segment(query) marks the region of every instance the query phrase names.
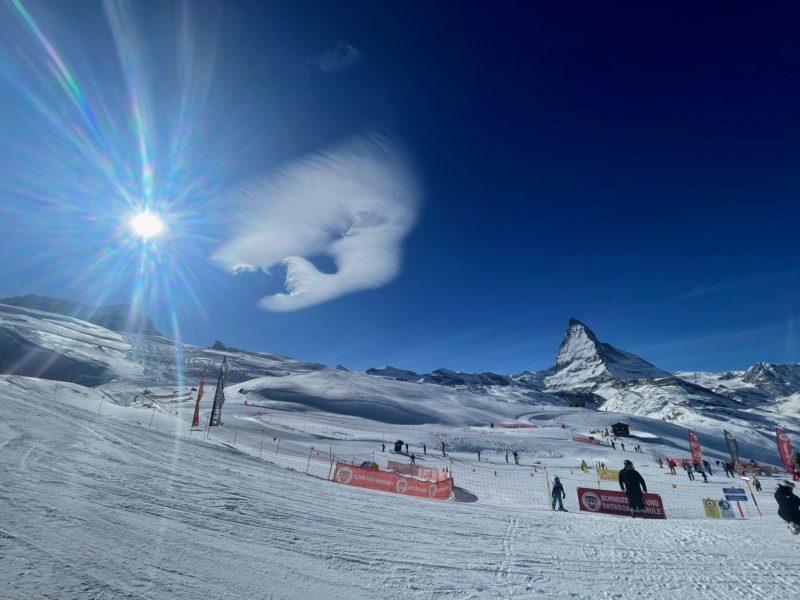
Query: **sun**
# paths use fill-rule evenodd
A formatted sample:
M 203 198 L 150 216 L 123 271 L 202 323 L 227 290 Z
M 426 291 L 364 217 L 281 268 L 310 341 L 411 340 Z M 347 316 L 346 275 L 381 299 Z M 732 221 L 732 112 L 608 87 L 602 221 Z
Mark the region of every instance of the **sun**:
M 129 222 L 130 227 L 134 234 L 146 240 L 152 237 L 158 236 L 164 232 L 166 228 L 164 221 L 160 218 L 158 214 L 150 212 L 149 210 L 144 210 L 133 217 Z

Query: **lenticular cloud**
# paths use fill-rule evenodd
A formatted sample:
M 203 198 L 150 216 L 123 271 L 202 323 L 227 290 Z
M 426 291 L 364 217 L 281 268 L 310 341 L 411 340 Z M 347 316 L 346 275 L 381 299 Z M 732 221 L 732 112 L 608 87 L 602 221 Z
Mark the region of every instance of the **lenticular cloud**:
M 401 261 L 401 242 L 414 223 L 418 202 L 418 190 L 412 173 L 403 155 L 388 139 L 381 137 L 361 137 L 321 153 L 304 158 L 263 179 L 251 182 L 237 193 L 237 209 L 232 238 L 221 246 L 212 259 L 232 272 L 259 270 L 268 271 L 278 264 L 286 268 L 285 292 L 260 299 L 261 308 L 274 311 L 292 311 L 324 302 L 355 291 L 379 287 L 390 281 L 398 274 Z M 334 273 L 323 273 L 309 260 L 325 254 L 337 265 Z

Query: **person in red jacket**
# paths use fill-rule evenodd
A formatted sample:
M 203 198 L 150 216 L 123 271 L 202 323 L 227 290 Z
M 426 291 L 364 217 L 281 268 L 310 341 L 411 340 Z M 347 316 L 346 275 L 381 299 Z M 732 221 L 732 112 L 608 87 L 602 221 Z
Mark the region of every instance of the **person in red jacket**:
M 624 460 L 624 469 L 620 471 L 618 479 L 621 490 L 624 491 L 628 499 L 630 511 L 633 518 L 640 517 L 644 517 L 645 508 L 643 498 L 643 494 L 647 492 L 646 484 L 639 472 L 634 469 L 633 463 L 629 460 Z

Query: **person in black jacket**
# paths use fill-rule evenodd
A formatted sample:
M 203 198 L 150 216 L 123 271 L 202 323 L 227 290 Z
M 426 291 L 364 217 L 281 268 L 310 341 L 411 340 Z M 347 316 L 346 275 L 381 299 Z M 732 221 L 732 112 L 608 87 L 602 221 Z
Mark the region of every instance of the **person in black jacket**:
M 629 460 L 624 460 L 624 469 L 620 471 L 618 479 L 621 490 L 625 492 L 628 500 L 632 518 L 639 516 L 644 517 L 644 508 L 643 494 L 647 492 L 646 484 L 639 472 L 634 469 L 633 463 Z
M 794 483 L 788 480 L 784 480 L 779 483 L 774 495 L 778 505 L 778 515 L 787 522 L 794 533 L 800 532 L 800 498 L 794 495 L 793 491 L 794 487 Z

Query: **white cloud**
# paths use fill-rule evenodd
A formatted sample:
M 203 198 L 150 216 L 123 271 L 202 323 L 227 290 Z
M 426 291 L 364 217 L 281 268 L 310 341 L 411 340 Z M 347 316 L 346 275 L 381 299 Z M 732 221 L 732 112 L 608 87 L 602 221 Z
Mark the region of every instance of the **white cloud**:
M 263 297 L 259 303 L 262 308 L 274 311 L 291 311 L 321 303 L 356 291 L 379 287 L 391 281 L 399 272 L 401 261 L 401 242 L 414 224 L 418 203 L 418 189 L 412 172 L 401 151 L 389 139 L 374 136 L 358 138 L 289 164 L 274 174 L 244 186 L 235 198 L 237 208 L 232 237 L 220 247 L 213 257 L 214 261 L 233 272 L 259 270 L 266 271 L 279 264 L 286 268 L 285 293 Z M 338 268 L 335 273 L 322 273 L 308 259 L 327 254 Z
M 320 55 L 308 61 L 325 73 L 332 73 L 346 69 L 356 65 L 362 60 L 362 55 L 355 47 L 345 42 L 340 40 L 333 48 L 329 48 Z

